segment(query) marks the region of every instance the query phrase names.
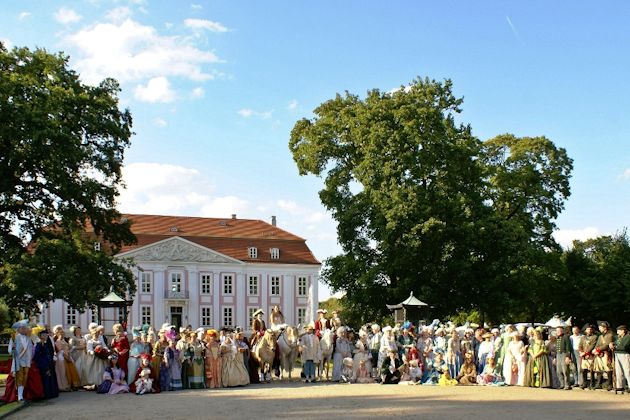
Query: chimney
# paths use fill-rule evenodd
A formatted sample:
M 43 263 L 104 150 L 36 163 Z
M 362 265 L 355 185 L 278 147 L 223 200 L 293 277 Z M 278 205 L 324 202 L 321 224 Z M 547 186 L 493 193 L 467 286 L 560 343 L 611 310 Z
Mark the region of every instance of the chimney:
M 276 224 L 276 217 L 275 215 L 271 217 L 271 222 L 272 226 L 274 226 L 275 228 Z
M 237 216 L 236 214 L 232 214 L 231 216 L 232 220 L 236 220 Z

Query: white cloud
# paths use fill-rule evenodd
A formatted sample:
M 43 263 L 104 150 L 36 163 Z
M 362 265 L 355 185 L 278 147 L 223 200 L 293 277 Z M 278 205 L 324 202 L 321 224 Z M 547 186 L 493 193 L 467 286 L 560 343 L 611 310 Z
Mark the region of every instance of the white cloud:
M 288 110 L 292 111 L 296 110 L 298 105 L 298 101 L 294 99 L 290 101 L 289 102 L 287 108 Z
M 205 96 L 205 90 L 201 87 L 197 87 L 193 89 L 191 93 L 193 98 L 201 98 Z
M 190 5 L 191 9 L 195 10 L 199 10 L 203 9 L 203 6 L 199 4 L 192 4 Z
M 603 235 L 599 228 L 590 226 L 582 229 L 561 229 L 554 232 L 553 236 L 558 243 L 564 248 L 570 248 L 574 240 L 578 240 L 583 241 Z
M 140 101 L 153 103 L 160 102 L 166 103 L 171 102 L 175 99 L 175 93 L 171 88 L 169 81 L 166 77 L 156 77 L 149 80 L 146 86 L 137 85 L 134 91 L 134 97 Z
M 622 175 L 622 178 L 628 180 L 630 179 L 630 168 L 626 168 Z
M 198 49 L 191 38 L 160 35 L 154 27 L 141 24 L 130 19 L 127 19 L 120 23 L 97 23 L 64 38 L 63 42 L 77 50 L 72 56 L 76 58 L 74 65 L 86 83 L 96 84 L 106 77 L 115 77 L 119 82 L 135 81 L 158 76 L 175 76 L 197 81 L 209 80 L 215 77 L 213 73 L 204 70 L 203 66 L 210 63 L 216 63 L 220 61 L 213 52 Z
M 226 32 L 229 30 L 224 25 L 218 22 L 202 19 L 189 18 L 184 20 L 184 25 L 194 30 L 199 30 L 203 29 L 208 30 L 212 32 Z
M 236 112 L 240 115 L 245 118 L 250 118 L 248 117 L 256 116 L 264 119 L 268 119 L 272 117 L 272 115 L 273 111 L 256 111 L 252 109 L 247 108 L 243 108 Z
M 106 16 L 107 19 L 114 22 L 119 22 L 123 21 L 128 18 L 134 13 L 132 11 L 129 7 L 123 6 L 117 7 L 109 11 Z
M 173 23 L 169 22 L 165 22 L 165 26 L 167 29 L 171 29 L 174 26 Z
M 27 11 L 23 11 L 18 15 L 18 19 L 21 20 L 25 19 L 31 16 L 31 13 Z
M 305 223 L 310 225 L 319 223 L 325 220 L 327 216 L 323 213 L 319 211 L 313 211 L 301 206 L 294 201 L 281 199 L 277 200 L 276 204 L 280 209 L 284 211 L 290 215 L 295 217 L 299 217 L 301 221 Z
M 159 117 L 155 117 L 157 118 L 154 118 L 153 122 L 155 126 L 162 128 L 166 127 L 168 125 L 166 121 L 163 119 Z
M 198 170 L 170 164 L 150 163 L 134 163 L 124 166 L 123 171 L 123 178 L 127 187 L 122 191 L 118 201 L 122 212 L 129 213 L 158 214 L 189 216 L 222 217 L 228 217 L 232 214 L 245 214 L 249 206 L 247 201 L 233 195 L 219 196 L 213 194 L 215 189 L 211 182 L 202 174 Z
M 73 9 L 62 7 L 58 11 L 54 13 L 55 20 L 60 23 L 65 24 L 74 23 L 80 21 L 82 18 L 82 16 L 76 13 Z

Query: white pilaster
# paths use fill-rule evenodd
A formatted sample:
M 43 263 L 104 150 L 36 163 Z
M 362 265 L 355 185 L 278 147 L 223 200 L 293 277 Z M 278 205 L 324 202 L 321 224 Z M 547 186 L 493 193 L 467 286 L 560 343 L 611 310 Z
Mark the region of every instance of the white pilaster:
M 165 271 L 164 267 L 160 267 L 155 269 L 154 276 L 154 283 L 153 281 L 154 289 L 154 306 L 153 325 L 155 326 L 156 330 L 159 329 L 164 322 L 167 322 L 166 318 L 167 314 L 165 312 L 164 285 Z
M 285 317 L 285 322 L 290 325 L 295 325 L 296 323 L 294 289 L 295 276 L 291 275 L 283 275 L 282 288 L 281 290 L 282 294 L 282 310 Z
M 312 321 L 316 319 L 316 312 L 318 308 L 318 292 L 319 278 L 319 274 L 312 274 L 309 295 L 309 306 L 307 310 L 306 322 Z M 308 318 L 310 314 L 310 319 Z
M 235 317 L 234 326 L 240 326 L 247 329 L 246 314 L 246 302 L 245 304 L 246 296 L 246 277 L 245 273 L 236 273 L 235 286 L 236 299 L 235 308 Z

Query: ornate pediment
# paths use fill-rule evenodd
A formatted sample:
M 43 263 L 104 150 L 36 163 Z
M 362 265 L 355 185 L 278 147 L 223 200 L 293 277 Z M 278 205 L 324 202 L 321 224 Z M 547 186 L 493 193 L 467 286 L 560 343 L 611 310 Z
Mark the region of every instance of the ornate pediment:
M 118 255 L 119 258 L 131 258 L 136 261 L 185 262 L 226 263 L 241 263 L 241 261 L 233 259 L 224 255 L 211 250 L 179 237 L 173 237 L 156 243 L 123 253 Z

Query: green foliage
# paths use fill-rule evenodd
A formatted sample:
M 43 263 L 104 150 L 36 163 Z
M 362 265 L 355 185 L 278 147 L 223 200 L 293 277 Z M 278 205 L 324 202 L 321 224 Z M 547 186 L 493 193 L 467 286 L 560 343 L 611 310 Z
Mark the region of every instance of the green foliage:
M 80 308 L 93 297 L 91 291 L 126 287 L 128 275 L 123 275 L 113 265 L 109 255 L 88 251 L 89 238 L 80 246 L 79 233 L 89 227 L 114 252 L 121 246 L 135 241 L 127 223 L 119 223 L 120 215 L 115 209 L 124 152 L 129 145 L 132 121 L 128 110 L 122 111 L 117 107 L 119 87 L 116 81 L 108 78 L 97 86 L 88 86 L 81 83 L 77 74 L 67 67 L 68 58 L 60 54 L 55 55 L 39 49 L 16 48 L 10 51 L 0 45 L 0 249 L 2 257 L 0 264 L 0 290 L 10 305 L 32 310 L 34 301 L 61 298 Z M 28 252 L 27 243 L 35 244 L 32 253 Z
M 554 271 L 537 273 L 534 280 L 518 273 L 530 272 L 540 255 L 559 249 L 551 236 L 556 218 L 569 194 L 568 179 L 573 165 L 565 151 L 544 137 L 520 138 L 507 134 L 483 143 L 473 136 L 469 126 L 456 124 L 454 118 L 463 102 L 452 94 L 452 83 L 418 79 L 408 86 L 392 93 L 370 90 L 364 99 L 346 92 L 314 109 L 315 118 L 298 120 L 292 131 L 289 146 L 301 175 L 312 174 L 323 177 L 325 185 L 319 197 L 338 223 L 338 237 L 343 253 L 325 261 L 322 277 L 335 291 L 346 290 L 346 309 L 366 321 L 386 315 L 385 303 L 397 302 L 407 297 L 410 291 L 431 305 L 434 316 L 477 310 L 490 321 L 507 317 L 511 303 L 528 301 L 533 282 L 538 286 L 554 275 Z
M 563 258 L 567 271 L 567 276 L 561 292 L 557 297 L 557 304 L 565 314 L 573 315 L 578 323 L 593 322 L 596 315 L 600 319 L 608 320 L 613 326 L 630 323 L 630 240 L 626 230 L 612 236 L 604 236 L 584 241 L 574 241 L 572 248 L 564 253 Z

